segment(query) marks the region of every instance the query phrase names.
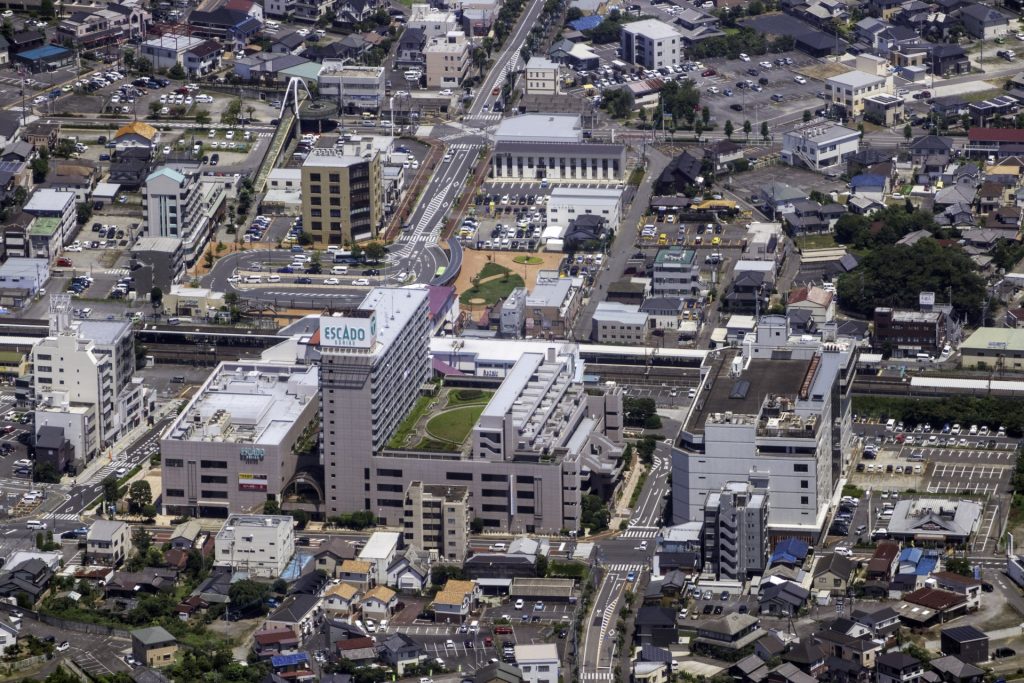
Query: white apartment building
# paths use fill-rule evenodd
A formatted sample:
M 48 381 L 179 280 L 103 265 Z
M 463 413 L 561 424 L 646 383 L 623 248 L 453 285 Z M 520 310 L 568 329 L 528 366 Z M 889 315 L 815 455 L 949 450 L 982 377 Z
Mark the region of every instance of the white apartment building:
M 442 37 L 430 38 L 423 50 L 426 64 L 426 84 L 428 88 L 458 88 L 469 73 L 470 63 L 471 46 L 463 31 L 450 31 Z
M 317 81 L 320 97 L 336 101 L 345 112 L 356 112 L 360 111 L 379 112 L 385 101 L 385 71 L 382 67 L 347 65 L 341 60 L 325 60 L 318 74 Z
M 814 170 L 823 171 L 841 164 L 851 155 L 859 151 L 860 137 L 859 131 L 830 123 L 811 123 L 785 133 L 783 139 L 782 160 L 792 166 L 802 165 Z
M 453 11 L 437 9 L 426 3 L 422 4 L 411 4 L 409 16 L 406 26 L 407 30 L 411 28 L 418 28 L 422 30 L 425 38 L 429 41 L 434 38 L 442 38 L 451 32 L 461 30 L 461 24 Z
M 226 192 L 221 182 L 204 182 L 200 173 L 183 173 L 168 167 L 163 167 L 148 175 L 143 190 L 146 206 L 143 235 L 149 237 L 174 237 L 182 241 L 186 266 L 192 266 L 202 253 L 212 234 L 215 221 L 223 212 L 226 200 Z
M 707 290 L 707 285 L 700 277 L 700 263 L 696 262 L 696 251 L 677 246 L 660 249 L 656 255 L 652 275 L 652 295 L 662 297 L 694 298 L 702 296 Z
M 69 190 L 60 190 L 48 188 L 42 188 L 34 191 L 25 205 L 23 211 L 39 218 L 55 218 L 58 222 L 56 234 L 51 237 L 58 247 L 63 247 L 74 236 L 77 226 L 76 192 Z M 53 259 L 54 254 L 48 256 Z
M 760 574 L 766 567 L 769 556 L 770 547 L 767 542 L 769 506 L 769 494 L 766 488 L 760 488 L 748 481 L 738 482 L 729 482 L 719 491 L 710 492 L 705 503 L 703 532 L 704 536 L 704 571 L 714 574 L 718 580 L 737 580 L 744 581 L 751 576 Z M 763 479 L 758 483 L 767 485 Z
M 788 320 L 781 316 L 762 316 L 754 333 L 748 334 L 737 351 L 711 356 L 703 368 L 698 392 L 673 449 L 673 504 L 674 524 L 703 520 L 708 494 L 721 491 L 729 482 L 746 481 L 770 491 L 768 543 L 788 536 L 816 540 L 825 523 L 834 488 L 846 466 L 844 448 L 850 434 L 848 396 L 843 394 L 854 375 L 854 349 L 850 344 L 790 337 Z
M 683 61 L 683 40 L 681 34 L 671 25 L 656 19 L 648 19 L 624 24 L 621 29 L 622 61 L 651 69 L 657 69 L 664 66 L 676 64 Z
M 515 645 L 515 654 L 516 666 L 522 673 L 524 683 L 558 683 L 560 662 L 556 645 L 552 643 L 542 643 L 544 644 Z
M 130 543 L 130 526 L 126 522 L 100 519 L 93 522 L 88 529 L 86 541 L 86 556 L 90 564 L 101 564 L 113 567 L 120 565 L 126 558 Z
M 860 116 L 864 110 L 864 98 L 881 94 L 892 94 L 892 77 L 887 75 L 883 76 L 858 70 L 854 70 L 825 79 L 825 86 L 826 100 L 836 106 L 842 107 L 848 117 Z
M 596 215 L 606 220 L 610 230 L 615 233 L 618 229 L 622 212 L 622 190 L 614 187 L 600 188 L 554 187 L 551 192 L 547 207 L 548 225 L 568 226 L 577 217 L 587 215 Z
M 530 95 L 538 94 L 547 95 L 556 95 L 560 93 L 559 64 L 543 57 L 535 56 L 529 59 L 526 66 L 526 93 Z
M 232 515 L 225 522 L 215 539 L 215 565 L 229 567 L 234 570 L 248 572 L 253 578 L 276 579 L 283 573 L 294 553 L 295 542 L 294 533 L 294 520 L 291 516 L 275 515 Z
M 75 463 L 77 468 L 95 456 L 94 447 L 102 448 L 114 442 L 124 433 L 142 423 L 151 408 L 150 390 L 133 378 L 134 362 L 134 344 L 130 324 L 118 321 L 71 321 L 70 299 L 66 296 L 55 295 L 50 300 L 50 334 L 33 347 L 33 391 L 37 411 L 36 426 L 63 426 L 68 423 L 67 438 L 82 444 L 84 450 L 76 450 Z M 57 417 L 59 413 L 71 413 L 65 418 Z
M 205 38 L 170 33 L 143 42 L 140 48 L 142 56 L 149 60 L 153 65 L 154 69 L 169 69 L 177 65 L 184 66 L 184 56 L 188 51 L 197 47 L 206 42 Z

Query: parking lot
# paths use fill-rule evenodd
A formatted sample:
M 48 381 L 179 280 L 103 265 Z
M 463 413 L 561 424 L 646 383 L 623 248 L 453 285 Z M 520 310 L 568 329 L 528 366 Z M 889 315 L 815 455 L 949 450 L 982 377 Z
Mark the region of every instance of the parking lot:
M 107 676 L 130 671 L 131 667 L 125 663 L 123 658 L 130 650 L 130 642 L 115 637 L 69 631 L 35 621 L 29 617 L 22 621 L 21 635 L 33 635 L 41 640 L 52 636 L 56 643 L 67 641 L 70 646 L 66 651 L 54 653 L 57 658 L 69 658 L 90 674 Z

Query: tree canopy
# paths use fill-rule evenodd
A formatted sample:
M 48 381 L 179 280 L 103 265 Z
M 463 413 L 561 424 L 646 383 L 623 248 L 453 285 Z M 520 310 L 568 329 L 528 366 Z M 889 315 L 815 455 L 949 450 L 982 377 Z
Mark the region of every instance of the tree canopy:
M 867 317 L 872 316 L 875 306 L 889 306 L 897 308 L 912 308 L 917 306 L 919 293 L 924 290 L 939 293 L 940 300 L 952 292 L 953 306 L 957 314 L 973 319 L 981 318 L 980 308 L 985 294 L 985 281 L 976 273 L 974 264 L 964 252 L 956 248 L 945 248 L 933 239 L 922 239 L 912 246 L 902 245 L 884 245 L 868 253 L 854 271 L 841 276 L 837 289 L 841 306 L 847 310 Z
M 700 94 L 692 81 L 670 81 L 665 84 L 660 94 L 661 107 L 666 115 L 670 115 L 677 124 L 684 121 L 692 123 L 700 107 Z M 660 110 L 656 113 L 656 117 L 660 117 Z
M 859 249 L 867 249 L 882 245 L 894 244 L 909 233 L 921 230 L 926 230 L 934 234 L 939 233 L 940 229 L 931 212 L 904 205 L 893 205 L 885 208 L 867 217 L 855 214 L 845 214 L 837 222 L 835 228 L 835 240 L 842 244 L 850 244 Z

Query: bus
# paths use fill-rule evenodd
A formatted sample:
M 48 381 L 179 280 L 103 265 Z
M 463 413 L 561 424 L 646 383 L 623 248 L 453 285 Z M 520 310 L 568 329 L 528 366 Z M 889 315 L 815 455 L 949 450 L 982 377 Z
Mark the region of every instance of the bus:
M 444 275 L 446 271 L 446 267 L 443 266 L 438 268 L 435 272 L 435 276 L 433 277 L 437 278 L 440 277 Z

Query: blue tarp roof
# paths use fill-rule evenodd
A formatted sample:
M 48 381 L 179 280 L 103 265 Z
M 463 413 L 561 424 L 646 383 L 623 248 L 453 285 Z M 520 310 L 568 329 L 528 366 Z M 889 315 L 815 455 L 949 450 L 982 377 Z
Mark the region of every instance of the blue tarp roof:
M 860 174 L 853 177 L 850 182 L 851 188 L 864 187 L 881 187 L 885 185 L 885 177 L 878 174 Z
M 777 544 L 770 560 L 771 564 L 781 563 L 794 564 L 802 562 L 806 558 L 808 551 L 808 544 L 804 541 L 797 539 L 786 539 Z
M 595 15 L 591 15 L 569 22 L 569 25 L 574 29 L 580 31 L 589 30 L 597 27 L 603 20 L 602 16 Z
M 308 654 L 305 652 L 298 652 L 289 654 L 272 656 L 271 660 L 272 666 L 276 668 L 278 667 L 291 666 L 297 665 L 308 661 Z

